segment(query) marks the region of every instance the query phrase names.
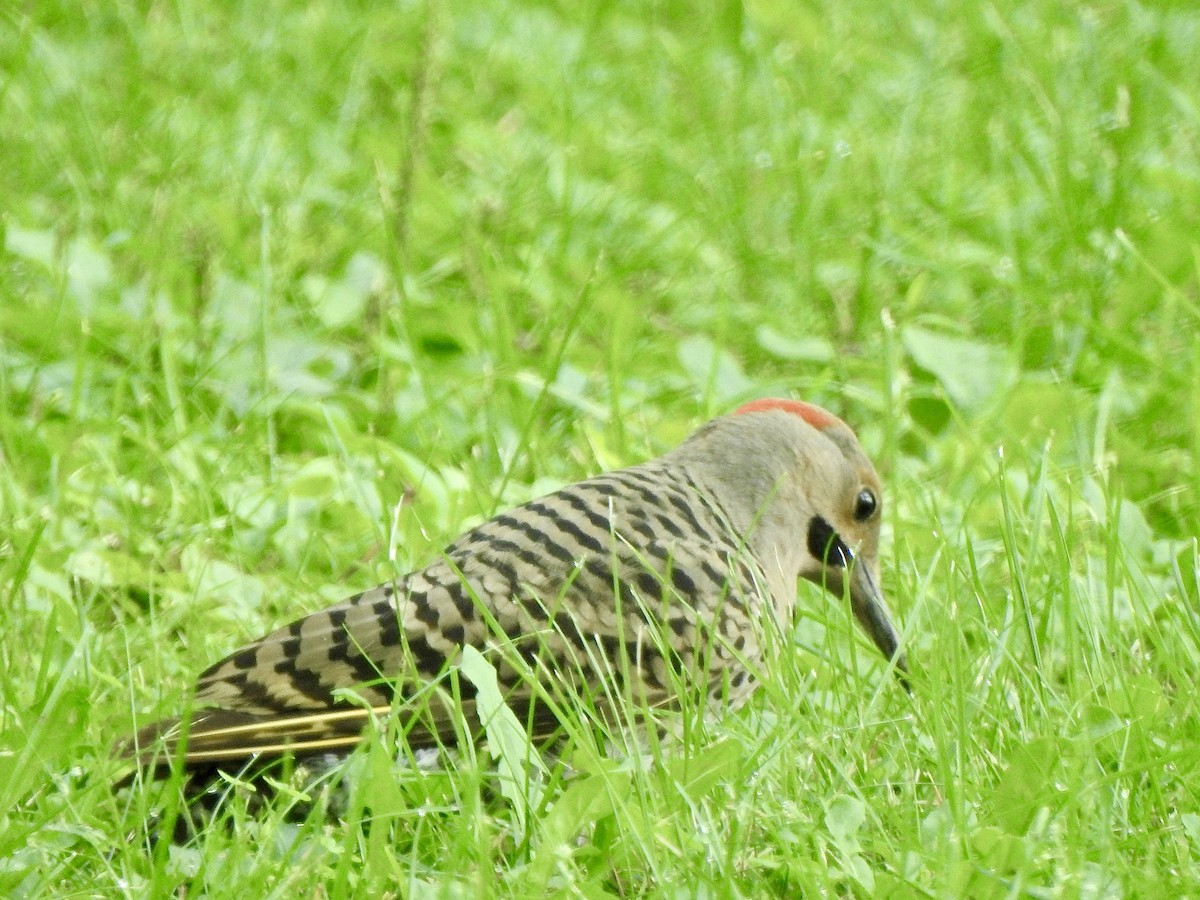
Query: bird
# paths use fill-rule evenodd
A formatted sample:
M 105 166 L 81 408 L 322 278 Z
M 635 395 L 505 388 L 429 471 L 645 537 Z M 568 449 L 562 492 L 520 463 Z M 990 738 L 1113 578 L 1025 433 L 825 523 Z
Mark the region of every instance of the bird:
M 279 628 L 217 662 L 200 675 L 185 714 L 143 727 L 120 746 L 139 772 L 161 777 L 173 763 L 188 772 L 232 769 L 257 761 L 352 751 L 374 718 L 399 715 L 405 740 L 413 748 L 451 745 L 462 735 L 463 711 L 474 711 L 475 685 L 452 677 L 468 646 L 488 655 L 507 703 L 535 737 L 553 734 L 560 719 L 548 679 L 592 691 L 602 709 L 612 682 L 647 710 L 671 706 L 692 683 L 712 702 L 738 707 L 760 683 L 767 633 L 793 620 L 799 578 L 816 583 L 838 598 L 848 597 L 853 616 L 908 689 L 906 658 L 880 587 L 879 542 L 883 502 L 880 479 L 849 425 L 820 406 L 793 399 L 757 399 L 701 426 L 680 445 L 656 459 L 589 478 L 486 520 L 457 538 L 430 564 Z

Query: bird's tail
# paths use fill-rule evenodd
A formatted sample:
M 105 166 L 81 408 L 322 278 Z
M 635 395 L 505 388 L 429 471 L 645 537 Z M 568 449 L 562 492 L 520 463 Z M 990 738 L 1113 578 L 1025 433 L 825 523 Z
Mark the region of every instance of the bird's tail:
M 249 759 L 271 760 L 287 755 L 299 757 L 351 749 L 360 742 L 364 728 L 374 716 L 388 714 L 390 707 L 370 708 L 350 708 L 284 715 L 250 713 L 219 708 L 199 710 L 190 718 L 167 719 L 144 727 L 117 748 L 120 755 L 135 762 L 138 769 L 157 775 L 165 774 L 176 761 L 186 770 L 242 768 Z

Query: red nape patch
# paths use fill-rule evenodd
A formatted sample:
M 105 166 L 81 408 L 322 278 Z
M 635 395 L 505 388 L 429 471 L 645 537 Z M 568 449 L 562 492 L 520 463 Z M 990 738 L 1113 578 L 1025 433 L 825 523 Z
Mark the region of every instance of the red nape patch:
M 811 404 L 795 400 L 776 398 L 765 398 L 750 402 L 735 410 L 734 415 L 774 410 L 778 410 L 796 415 L 815 428 L 821 430 L 833 425 L 842 423 L 840 419 L 822 408 Z

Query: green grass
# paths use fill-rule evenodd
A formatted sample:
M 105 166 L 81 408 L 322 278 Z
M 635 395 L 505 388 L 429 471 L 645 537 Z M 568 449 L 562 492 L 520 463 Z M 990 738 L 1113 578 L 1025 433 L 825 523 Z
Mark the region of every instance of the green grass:
M 893 3 L 605 4 L 581 13 L 573 4 L 66 3 L 47 0 L 0 12 L 0 697 L 0 894 L 7 896 L 766 896 L 1104 897 L 1200 895 L 1200 504 L 1200 14 L 1185 3 Z M 482 745 L 429 775 L 393 768 L 386 733 L 359 757 L 342 817 L 290 812 L 288 792 L 260 811 L 235 784 L 222 822 L 181 845 L 153 844 L 154 825 L 183 812 L 170 786 L 111 793 L 112 742 L 140 722 L 178 710 L 198 670 L 263 630 L 426 561 L 469 523 L 554 486 L 664 451 L 707 417 L 766 393 L 799 396 L 830 407 L 854 425 L 887 482 L 884 576 L 916 669 L 911 699 L 890 680 L 841 607 L 803 586 L 795 642 L 747 710 L 705 723 L 645 758 L 577 758 L 569 781 L 556 761 L 516 791 Z

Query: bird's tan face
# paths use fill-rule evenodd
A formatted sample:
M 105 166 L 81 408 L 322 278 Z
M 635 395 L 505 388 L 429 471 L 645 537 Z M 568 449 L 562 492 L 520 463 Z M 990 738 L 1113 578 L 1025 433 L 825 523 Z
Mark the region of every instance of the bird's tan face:
M 902 673 L 908 671 L 904 655 L 899 652 L 899 640 L 880 588 L 878 553 L 883 501 L 880 479 L 849 428 L 837 419 L 819 430 L 820 437 L 802 464 L 795 484 L 803 496 L 808 519 L 804 524 L 805 551 L 799 575 L 839 596 L 849 596 L 855 619 L 879 649 Z
M 820 585 L 838 597 L 849 596 L 856 620 L 888 660 L 893 660 L 902 674 L 908 669 L 879 585 L 878 552 L 883 493 L 877 474 L 848 425 L 819 407 L 793 400 L 769 399 L 750 403 L 699 431 L 675 453 L 728 512 L 736 532 L 749 535 L 748 544 L 763 567 L 776 600 L 784 609 L 791 606 L 798 576 Z

